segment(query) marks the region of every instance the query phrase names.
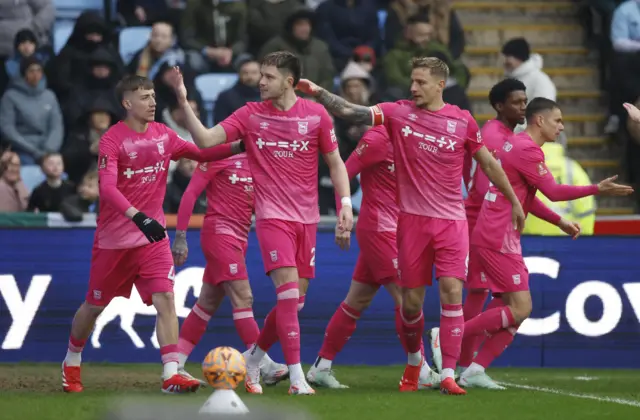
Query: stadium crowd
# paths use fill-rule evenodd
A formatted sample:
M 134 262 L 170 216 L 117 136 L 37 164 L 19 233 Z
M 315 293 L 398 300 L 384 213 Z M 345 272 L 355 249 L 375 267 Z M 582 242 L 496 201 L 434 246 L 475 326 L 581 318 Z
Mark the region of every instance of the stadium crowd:
M 54 25 L 61 20 L 54 0 L 20 1 L 0 0 L 0 93 L 0 141 L 4 152 L 0 160 L 0 211 L 58 211 L 66 209 L 75 215 L 96 210 L 97 194 L 96 163 L 100 136 L 123 115 L 113 89 L 124 74 L 136 73 L 154 80 L 157 97 L 156 120 L 165 123 L 187 140 L 191 140 L 172 89 L 166 83 L 167 71 L 176 65 L 181 67 L 188 83 L 191 104 L 205 122 L 218 123 L 247 102 L 259 100 L 258 81 L 260 77 L 259 59 L 269 52 L 286 49 L 302 57 L 304 76 L 362 106 L 407 98 L 411 68 L 408 60 L 414 56 L 437 56 L 452 68 L 444 95 L 445 101 L 472 111 L 466 92 L 471 75 L 461 58 L 465 48 L 465 34 L 450 0 L 162 0 L 106 1 L 104 10 L 86 10 L 77 17 L 69 38 L 57 52 Z M 611 44 L 617 59 L 611 66 L 613 74 L 636 61 L 640 35 L 636 28 L 640 20 L 640 3 L 630 0 L 614 11 L 616 0 L 591 0 L 591 6 L 601 12 L 606 22 L 613 19 Z M 508 41 L 503 47 L 505 74 L 525 82 L 528 98 L 543 97 L 556 100 L 556 87 L 542 69 L 542 60 L 522 37 Z M 171 167 L 164 211 L 174 214 L 195 167 L 194 161 L 182 160 Z M 219 95 L 213 107 L 207 107 L 195 79 L 206 73 L 237 74 L 237 81 Z M 368 127 L 335 120 L 341 155 L 346 160 Z M 132 56 L 123 54 L 119 34 L 128 27 L 150 27 L 149 42 Z M 615 94 L 632 92 L 625 83 L 635 82 L 631 77 L 609 77 L 621 85 L 612 87 L 610 125 L 620 124 L 623 102 L 636 100 Z M 321 161 L 319 180 L 321 214 L 335 214 L 334 195 L 327 168 Z M 201 197 L 194 211 L 205 212 L 205 197 Z M 602 56 L 610 53 L 604 42 Z

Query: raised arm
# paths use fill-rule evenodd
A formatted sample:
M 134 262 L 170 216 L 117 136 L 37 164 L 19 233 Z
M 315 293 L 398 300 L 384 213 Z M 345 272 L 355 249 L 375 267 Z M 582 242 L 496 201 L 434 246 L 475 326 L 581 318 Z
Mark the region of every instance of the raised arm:
M 329 92 L 325 89 L 306 79 L 301 79 L 296 88 L 308 95 L 312 96 L 332 114 L 343 119 L 354 123 L 368 125 L 377 125 L 370 107 L 353 104 L 338 96 Z
M 185 113 L 185 124 L 187 129 L 191 134 L 195 144 L 201 148 L 208 148 L 222 144 L 227 141 L 227 135 L 224 129 L 219 125 L 214 126 L 213 128 L 207 129 L 202 123 L 189 104 L 187 97 L 187 93 L 182 74 L 178 67 L 174 67 L 169 73 L 168 77 L 168 81 L 175 93 L 179 104 Z

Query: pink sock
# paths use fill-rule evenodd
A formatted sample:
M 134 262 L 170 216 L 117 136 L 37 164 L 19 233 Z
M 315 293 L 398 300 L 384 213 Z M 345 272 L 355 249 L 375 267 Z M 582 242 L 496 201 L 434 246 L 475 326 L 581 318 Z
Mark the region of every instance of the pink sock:
M 180 330 L 178 344 L 177 343 L 178 352 L 184 355 L 189 356 L 193 349 L 198 343 L 203 335 L 206 331 L 207 325 L 212 315 L 205 311 L 196 303 L 182 325 Z
M 396 308 L 395 306 L 395 321 L 396 331 L 401 344 L 405 352 L 406 354 L 407 352 L 407 347 L 403 331 L 403 324 L 401 311 L 401 307 L 397 306 Z
M 512 342 L 517 331 L 517 328 L 513 327 L 509 327 L 496 332 L 485 340 L 482 348 L 474 360 L 476 363 L 486 368 L 498 357 L 501 355 Z
M 86 339 L 82 340 L 74 338 L 72 335 L 70 335 L 68 345 L 68 350 L 71 352 L 76 353 L 80 353 L 82 352 L 87 340 Z
M 303 308 L 305 304 L 305 299 L 306 295 L 303 295 L 299 297 L 298 302 L 298 311 L 301 311 Z
M 277 312 L 276 316 L 277 324 L 276 326 L 279 340 L 284 354 L 284 358 L 287 365 L 294 365 L 300 363 L 300 329 L 298 317 L 298 308 L 299 292 L 297 283 L 293 282 L 282 285 L 276 289 L 277 295 Z
M 464 321 L 468 321 L 481 313 L 488 294 L 488 290 L 484 290 L 480 291 L 471 291 L 467 296 L 463 306 Z M 467 335 L 463 337 L 459 363 L 460 366 L 467 367 L 471 364 L 475 352 L 479 347 L 482 341 L 483 336 L 471 336 Z
M 470 335 L 490 335 L 498 331 L 515 325 L 514 318 L 509 307 L 507 306 L 499 306 L 486 311 L 465 323 L 465 334 Z
M 326 329 L 325 336 L 319 355 L 321 358 L 333 361 L 338 353 L 342 350 L 344 346 L 356 329 L 356 323 L 359 318 L 361 313 L 352 308 L 343 301 L 340 306 L 333 315 Z
M 256 321 L 255 321 L 253 312 L 251 308 L 243 308 L 241 309 L 235 309 L 232 311 L 235 328 L 246 347 L 249 348 L 254 345 L 257 341 L 260 331 Z
M 401 313 L 402 317 L 403 326 L 403 338 L 406 345 L 406 349 L 407 353 L 416 353 L 421 350 L 423 330 L 425 322 L 422 310 L 418 315 L 410 315 L 403 312 Z
M 166 364 L 172 362 L 178 363 L 179 359 L 178 358 L 178 344 L 171 344 L 169 345 L 165 345 L 160 348 L 161 359 L 163 364 Z
M 277 305 L 270 312 L 265 319 L 263 327 L 257 339 L 257 343 L 258 347 L 266 352 L 278 341 L 278 334 L 276 325 L 277 319 Z
M 441 308 L 440 327 L 440 343 L 442 355 L 442 365 L 443 369 L 455 369 L 460 356 L 463 335 L 465 326 L 462 304 L 442 304 Z

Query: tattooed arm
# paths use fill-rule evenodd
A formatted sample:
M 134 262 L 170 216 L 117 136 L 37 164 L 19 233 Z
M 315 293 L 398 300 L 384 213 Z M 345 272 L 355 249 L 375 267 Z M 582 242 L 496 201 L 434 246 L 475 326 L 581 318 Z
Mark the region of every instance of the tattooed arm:
M 331 93 L 324 89 L 322 89 L 315 97 L 317 101 L 323 105 L 330 113 L 338 117 L 353 123 L 367 125 L 372 125 L 372 113 L 370 108 L 366 106 L 355 105 L 336 95 Z
M 331 93 L 317 85 L 311 81 L 306 79 L 301 79 L 297 85 L 296 88 L 308 95 L 312 96 L 332 114 L 338 117 L 353 123 L 367 125 L 376 125 L 382 122 L 376 123 L 371 107 L 357 105 L 349 102 L 337 95 Z

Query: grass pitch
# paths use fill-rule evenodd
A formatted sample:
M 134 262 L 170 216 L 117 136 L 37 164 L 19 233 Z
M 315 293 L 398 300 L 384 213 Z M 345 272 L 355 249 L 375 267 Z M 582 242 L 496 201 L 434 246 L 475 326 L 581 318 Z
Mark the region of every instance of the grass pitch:
M 337 390 L 316 389 L 317 395 L 308 397 L 292 397 L 287 395 L 288 381 L 273 387 L 264 387 L 265 394 L 260 396 L 247 395 L 242 388 L 237 393 L 250 408 L 269 406 L 275 412 L 288 408 L 304 410 L 318 420 L 325 419 L 409 420 L 427 417 L 433 419 L 457 418 L 470 420 L 525 419 L 563 420 L 570 419 L 640 419 L 640 376 L 637 371 L 615 370 L 517 369 L 494 369 L 490 371 L 494 379 L 510 384 L 507 391 L 470 390 L 465 397 L 445 396 L 434 390 L 401 395 L 396 389 L 403 368 L 399 366 L 381 367 L 353 366 L 337 366 L 336 375 L 341 382 L 350 385 L 351 389 Z M 211 391 L 205 388 L 196 394 L 174 396 L 160 394 L 159 365 L 117 365 L 85 364 L 83 371 L 85 393 L 68 395 L 61 391 L 59 365 L 43 364 L 0 364 L 0 420 L 103 420 L 105 411 L 124 398 L 148 400 L 156 406 L 184 404 L 197 408 L 204 403 Z M 199 374 L 200 367 L 195 364 L 187 367 L 195 375 Z M 192 420 L 182 417 L 178 420 Z

